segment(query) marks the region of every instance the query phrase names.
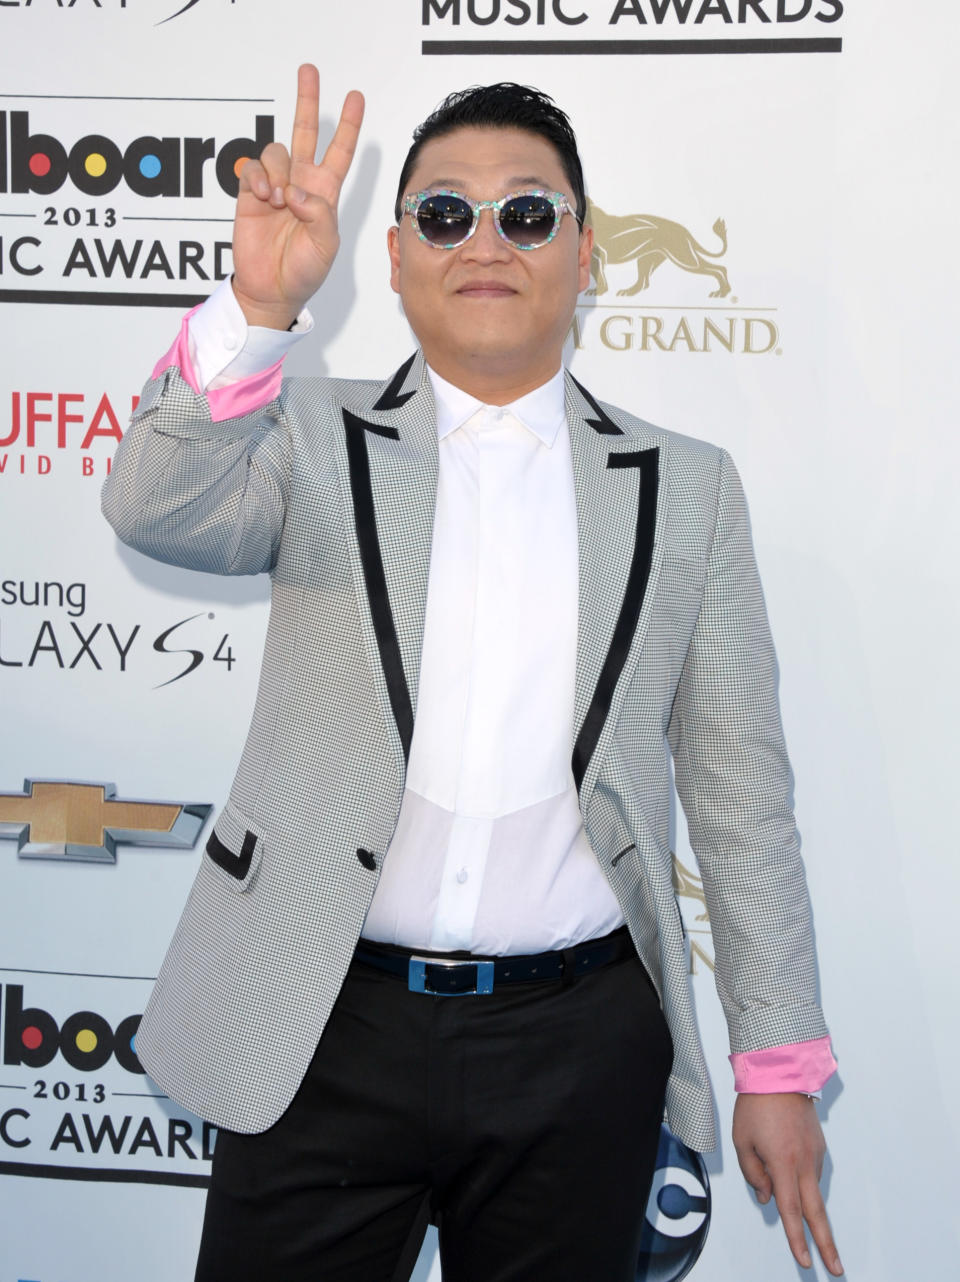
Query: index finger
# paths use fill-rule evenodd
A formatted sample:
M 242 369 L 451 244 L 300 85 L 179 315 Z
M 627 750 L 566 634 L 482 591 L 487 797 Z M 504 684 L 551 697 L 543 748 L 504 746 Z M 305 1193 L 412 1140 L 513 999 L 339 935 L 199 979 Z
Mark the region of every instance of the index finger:
M 298 89 L 290 152 L 292 161 L 314 164 L 319 126 L 319 73 L 317 67 L 310 63 L 301 65 L 298 71 Z

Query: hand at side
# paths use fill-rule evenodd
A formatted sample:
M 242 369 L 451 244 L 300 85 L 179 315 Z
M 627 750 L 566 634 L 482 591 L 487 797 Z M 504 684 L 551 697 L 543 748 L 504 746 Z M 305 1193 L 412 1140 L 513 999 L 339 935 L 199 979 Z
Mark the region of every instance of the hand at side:
M 825 1265 L 831 1274 L 839 1277 L 843 1270 L 833 1238 L 819 1185 L 826 1146 L 813 1101 L 804 1095 L 796 1093 L 738 1094 L 734 1112 L 733 1138 L 742 1172 L 763 1205 L 774 1197 L 791 1251 L 801 1267 L 810 1268 L 811 1259 L 804 1231 L 804 1220 L 809 1228 Z

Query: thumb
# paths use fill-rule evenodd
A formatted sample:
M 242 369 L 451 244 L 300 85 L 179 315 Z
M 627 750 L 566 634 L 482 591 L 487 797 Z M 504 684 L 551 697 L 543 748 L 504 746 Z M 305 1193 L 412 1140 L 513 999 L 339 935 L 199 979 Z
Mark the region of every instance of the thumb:
M 317 289 L 329 271 L 338 252 L 340 243 L 336 210 L 325 199 L 294 184 L 288 184 L 284 190 L 285 205 L 299 225 L 293 240 L 299 242 L 301 253 L 309 245 L 306 255 L 321 273 L 314 283 L 313 289 Z
M 772 1192 L 772 1182 L 766 1168 L 756 1152 L 752 1149 L 738 1150 L 738 1159 L 743 1174 L 747 1182 L 755 1191 L 758 1201 L 762 1204 L 766 1204 L 770 1199 Z
M 323 197 L 316 195 L 293 183 L 288 183 L 284 190 L 284 201 L 287 207 L 300 222 L 311 224 L 315 224 L 318 231 L 324 235 L 336 234 L 337 223 L 335 210 Z

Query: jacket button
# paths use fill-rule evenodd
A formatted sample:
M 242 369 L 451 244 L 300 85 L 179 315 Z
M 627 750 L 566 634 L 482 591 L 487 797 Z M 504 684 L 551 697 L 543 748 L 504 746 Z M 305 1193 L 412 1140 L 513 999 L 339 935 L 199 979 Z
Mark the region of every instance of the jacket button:
M 366 868 L 372 870 L 376 869 L 376 860 L 374 855 L 369 851 L 363 848 L 358 848 L 356 853 L 359 861 Z

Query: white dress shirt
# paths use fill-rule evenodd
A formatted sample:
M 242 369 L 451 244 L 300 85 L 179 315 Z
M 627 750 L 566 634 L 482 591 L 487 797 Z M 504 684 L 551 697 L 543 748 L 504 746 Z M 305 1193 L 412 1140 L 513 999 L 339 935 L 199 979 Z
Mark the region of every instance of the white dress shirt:
M 437 408 L 439 474 L 416 716 L 399 819 L 363 929 L 365 938 L 421 949 L 503 955 L 556 949 L 610 932 L 625 920 L 584 832 L 571 768 L 577 635 L 578 561 L 576 506 L 562 370 L 542 386 L 503 409 L 484 405 L 428 369 Z M 204 387 L 220 386 L 260 371 L 279 359 L 311 322 L 304 314 L 291 334 L 247 327 L 228 284 L 218 289 L 190 321 L 191 349 L 199 379 Z

